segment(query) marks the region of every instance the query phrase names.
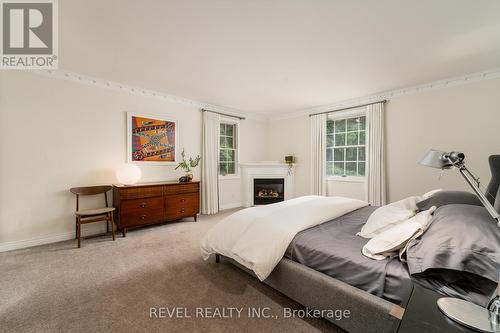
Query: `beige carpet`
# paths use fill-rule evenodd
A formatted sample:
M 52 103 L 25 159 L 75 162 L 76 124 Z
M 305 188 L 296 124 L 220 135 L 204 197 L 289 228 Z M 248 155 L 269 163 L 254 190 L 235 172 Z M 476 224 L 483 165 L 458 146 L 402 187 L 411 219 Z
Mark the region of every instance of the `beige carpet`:
M 226 213 L 210 217 L 201 216 L 198 222 L 183 222 L 133 230 L 128 233 L 126 238 L 118 237 L 114 243 L 108 235 L 83 240 L 81 249 L 76 249 L 76 241 L 70 241 L 0 254 L 0 332 L 41 332 L 45 331 L 74 332 L 101 332 L 105 331 L 126 332 L 154 331 L 179 332 L 341 332 L 337 327 L 322 319 L 283 318 L 284 307 L 297 309 L 301 306 L 228 263 L 215 264 L 213 260 L 205 262 L 200 257 L 199 242 L 204 233 Z M 227 307 L 244 308 L 240 318 L 196 318 L 196 307 Z M 192 318 L 150 318 L 150 307 L 183 307 Z M 252 307 L 264 309 L 278 318 L 249 318 L 246 311 Z

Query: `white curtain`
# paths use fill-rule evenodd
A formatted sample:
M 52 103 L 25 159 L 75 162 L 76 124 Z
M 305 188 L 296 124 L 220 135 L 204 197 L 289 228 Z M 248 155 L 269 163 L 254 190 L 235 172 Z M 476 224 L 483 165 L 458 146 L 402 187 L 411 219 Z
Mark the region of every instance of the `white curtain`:
M 201 171 L 201 210 L 202 214 L 215 214 L 219 211 L 218 170 L 219 146 L 220 117 L 218 114 L 211 112 L 203 112 L 202 144 Z
M 368 147 L 367 151 L 368 155 L 367 166 L 367 200 L 371 205 L 380 206 L 386 204 L 386 190 L 385 167 L 384 120 L 384 103 L 378 103 L 367 106 L 368 141 Z
M 325 177 L 326 169 L 325 167 L 326 163 L 326 114 L 319 114 L 310 117 L 311 152 L 311 194 L 316 195 L 326 195 L 326 175 Z

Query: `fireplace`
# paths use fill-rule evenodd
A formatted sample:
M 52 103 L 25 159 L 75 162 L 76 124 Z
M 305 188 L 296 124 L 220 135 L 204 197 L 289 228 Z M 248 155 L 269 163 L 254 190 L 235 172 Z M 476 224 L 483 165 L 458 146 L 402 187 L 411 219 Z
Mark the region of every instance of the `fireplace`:
M 254 205 L 258 205 L 269 204 L 284 201 L 284 178 L 254 178 Z

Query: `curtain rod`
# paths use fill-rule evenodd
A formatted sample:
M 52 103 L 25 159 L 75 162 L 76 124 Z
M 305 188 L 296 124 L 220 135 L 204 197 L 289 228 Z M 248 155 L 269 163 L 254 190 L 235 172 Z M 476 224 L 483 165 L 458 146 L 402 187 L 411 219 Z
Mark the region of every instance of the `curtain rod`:
M 201 109 L 202 112 L 210 112 L 218 114 L 224 116 L 235 118 L 242 120 L 245 120 L 245 117 L 238 116 L 229 114 L 227 114 L 219 112 L 206 109 Z
M 385 103 L 388 101 L 386 100 L 382 100 L 380 101 L 374 102 L 365 104 L 348 107 L 344 108 L 338 109 L 322 112 L 317 113 L 309 114 L 309 117 L 316 115 L 325 114 L 341 111 L 358 108 L 375 104 L 380 103 Z

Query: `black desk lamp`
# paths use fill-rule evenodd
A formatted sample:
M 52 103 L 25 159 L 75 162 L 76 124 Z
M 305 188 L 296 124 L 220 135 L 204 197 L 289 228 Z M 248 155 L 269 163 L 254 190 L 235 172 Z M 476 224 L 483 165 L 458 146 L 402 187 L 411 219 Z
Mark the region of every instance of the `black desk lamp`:
M 500 280 L 499 286 L 496 290 L 495 295 L 486 308 L 482 307 L 470 302 L 456 298 L 446 297 L 440 298 L 437 302 L 439 309 L 449 318 L 465 326 L 481 332 L 500 332 Z M 464 161 L 465 157 L 464 153 L 456 152 L 445 152 L 434 150 L 430 150 L 420 162 L 421 165 L 441 169 L 448 169 L 456 167 L 471 187 L 483 205 L 500 228 L 500 215 L 490 203 L 479 187 L 479 177 L 475 176 L 465 165 Z

